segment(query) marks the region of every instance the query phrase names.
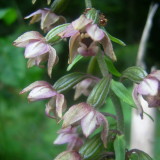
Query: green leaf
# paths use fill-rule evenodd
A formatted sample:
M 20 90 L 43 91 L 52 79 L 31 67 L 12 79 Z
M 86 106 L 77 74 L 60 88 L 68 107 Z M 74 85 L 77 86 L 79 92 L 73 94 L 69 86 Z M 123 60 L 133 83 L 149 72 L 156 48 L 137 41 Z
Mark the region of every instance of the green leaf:
M 106 56 L 105 55 L 105 59 L 107 66 L 107 67 L 109 71 L 109 72 L 118 77 L 122 76 L 121 75 L 121 74 L 115 67 L 112 61 L 113 60 L 111 60 Z
M 114 142 L 114 146 L 116 159 L 114 160 L 125 160 L 125 142 L 124 135 L 117 135 L 115 141 Z
M 67 66 L 67 71 L 70 71 L 73 66 L 84 57 L 80 55 L 77 55 L 74 59 L 71 64 L 69 64 L 68 68 Z
M 136 149 L 135 148 L 134 153 L 133 151 L 129 158 L 129 160 L 153 160 L 148 154 L 140 150 Z
M 136 108 L 134 102 L 132 98 L 132 96 L 128 89 L 120 82 L 112 80 L 111 84 L 111 88 L 114 93 L 123 101 L 130 105 L 134 108 Z
M 114 37 L 107 32 L 108 37 L 112 40 L 110 41 L 112 41 L 123 46 L 126 46 L 126 44 L 121 40 L 115 37 Z
M 108 36 L 110 39 L 112 41 L 123 46 L 126 46 L 126 44 L 121 40 L 115 37 L 114 37 L 108 33 L 104 27 L 101 27 Z

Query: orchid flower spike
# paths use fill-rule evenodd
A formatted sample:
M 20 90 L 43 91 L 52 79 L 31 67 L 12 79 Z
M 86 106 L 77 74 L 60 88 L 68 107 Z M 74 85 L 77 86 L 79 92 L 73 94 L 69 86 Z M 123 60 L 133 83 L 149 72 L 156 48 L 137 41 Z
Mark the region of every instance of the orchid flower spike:
M 105 147 L 106 147 L 106 141 L 108 133 L 108 123 L 105 117 L 99 112 L 95 110 L 92 106 L 88 104 L 83 102 L 76 105 L 74 105 L 64 114 L 63 119 L 64 121 L 62 127 L 65 128 L 75 124 L 80 123 L 84 136 L 87 137 L 92 134 L 95 129 L 101 126 L 103 127 L 103 129 L 101 133 L 101 138 L 103 142 Z
M 47 8 L 43 8 L 45 9 L 40 9 L 36 11 L 25 17 L 25 19 L 27 19 L 31 18 L 30 24 L 32 24 L 36 22 L 41 21 L 41 25 L 40 25 L 42 30 L 44 30 L 46 32 L 53 28 L 53 27 L 57 27 L 56 26 L 61 24 L 66 23 L 66 19 L 62 16 L 59 16 L 54 13 L 49 9 Z
M 18 47 L 22 47 L 26 49 L 25 50 L 24 56 L 29 59 L 28 62 L 28 67 L 31 67 L 35 65 L 38 66 L 40 66 L 40 63 L 46 61 L 48 58 L 48 75 L 51 77 L 52 70 L 54 65 L 58 62 L 58 58 L 56 54 L 56 50 L 50 45 L 46 42 L 45 38 L 38 32 L 34 31 L 30 31 L 25 33 L 16 39 L 12 44 Z
M 74 126 L 74 128 L 70 126 L 69 127 L 62 129 L 58 131 L 59 136 L 57 138 L 54 142 L 54 144 L 63 144 L 68 143 L 67 151 L 68 150 L 74 150 L 78 151 L 83 144 L 83 141 L 81 137 L 80 139 L 78 132 L 77 134 L 77 130 Z
M 66 108 L 66 102 L 64 96 L 64 95 L 58 93 L 48 82 L 42 81 L 36 81 L 25 88 L 19 93 L 22 94 L 26 92 L 31 91 L 28 96 L 28 100 L 31 101 L 36 101 L 51 98 L 47 105 L 46 106 L 46 115 L 52 118 L 62 118 L 62 113 Z M 53 111 L 55 115 L 56 116 L 51 116 L 50 113 L 52 111 Z
M 70 56 L 69 58 L 69 62 L 70 64 L 77 54 L 81 54 L 83 56 L 95 56 L 99 50 L 99 45 L 97 44 L 101 44 L 106 55 L 110 57 L 111 59 L 115 61 L 116 59 L 116 57 L 113 50 L 112 44 L 109 38 L 105 32 L 101 29 L 99 28 L 97 24 L 93 24 L 93 22 L 91 19 L 87 19 L 85 15 L 81 15 L 81 16 L 70 24 L 64 31 L 59 34 L 62 38 L 70 37 L 69 44 L 69 52 Z
M 136 85 L 133 91 L 133 98 L 138 108 L 142 108 L 140 109 L 143 110 L 143 106 L 146 105 L 148 107 L 160 107 L 160 70 L 155 70 L 157 71 L 154 71 L 150 74 L 145 77 L 140 83 L 141 84 Z

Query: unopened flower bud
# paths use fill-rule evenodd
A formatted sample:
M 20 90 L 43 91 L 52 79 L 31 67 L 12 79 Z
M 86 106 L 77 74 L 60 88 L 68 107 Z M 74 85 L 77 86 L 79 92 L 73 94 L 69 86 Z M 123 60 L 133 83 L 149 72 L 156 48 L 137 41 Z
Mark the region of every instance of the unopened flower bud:
M 92 159 L 98 159 L 98 157 L 97 157 L 101 151 L 104 149 L 105 151 L 105 148 L 103 146 L 103 144 L 100 138 L 100 137 L 99 133 L 98 135 L 96 135 L 93 137 L 87 140 L 85 144 L 81 147 L 79 153 L 80 151 L 80 153 L 83 157 L 85 159 L 89 159 L 87 158 Z
M 147 75 L 146 71 L 141 68 L 141 67 L 134 66 L 132 67 L 127 68 L 124 72 L 123 70 L 122 77 L 122 78 L 126 78 L 134 82 L 135 83 L 140 83 Z
M 60 92 L 62 92 L 66 91 L 70 89 L 82 80 L 89 77 L 89 75 L 83 73 L 73 72 L 75 73 L 68 74 L 62 77 L 55 82 L 54 87 L 54 88 Z
M 98 107 L 102 105 L 103 105 L 103 104 L 105 101 L 109 91 L 110 87 L 111 78 L 109 75 L 108 77 L 104 77 L 103 79 L 99 81 L 93 89 L 87 100 L 87 104 L 88 103 L 94 107 Z

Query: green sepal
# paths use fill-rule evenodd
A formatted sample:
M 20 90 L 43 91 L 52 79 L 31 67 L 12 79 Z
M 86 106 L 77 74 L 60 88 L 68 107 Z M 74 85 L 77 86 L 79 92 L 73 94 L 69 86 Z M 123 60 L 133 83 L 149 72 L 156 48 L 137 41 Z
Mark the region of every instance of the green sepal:
M 57 35 L 60 33 L 65 30 L 70 23 L 66 23 L 61 25 L 60 25 L 50 30 L 45 37 L 46 41 L 49 43 L 54 43 L 59 42 L 60 39 L 61 41 L 61 37 Z
M 104 104 L 102 103 L 104 103 L 106 99 L 110 88 L 111 76 L 107 76 L 109 77 L 103 77 L 95 86 L 91 92 L 87 100 L 87 104 L 88 103 L 94 107 L 98 107 L 102 105 Z
M 68 5 L 70 1 L 71 0 L 54 0 L 54 1 L 51 5 L 51 9 L 54 13 L 58 14 L 62 12 L 63 12 L 63 11 Z
M 73 72 L 75 73 L 71 73 L 64 76 L 57 80 L 53 86 L 53 88 L 57 90 L 57 91 L 61 93 L 62 92 L 66 91 L 72 88 L 78 83 L 84 79 L 89 77 L 90 76 L 84 73 Z
M 153 160 L 148 154 L 143 151 L 137 149 L 133 149 L 135 150 L 128 156 L 128 160 Z
M 147 75 L 146 71 L 144 70 L 140 67 L 136 66 L 133 66 L 126 69 L 126 70 L 122 72 L 122 78 L 126 78 L 130 80 L 135 83 L 140 83 Z
M 134 108 L 136 108 L 134 102 L 132 98 L 132 96 L 128 89 L 120 82 L 116 81 L 112 79 L 111 86 L 112 91 L 117 95 L 117 97 L 121 98 L 120 99 Z
M 99 13 L 96 9 L 92 8 L 86 13 L 86 17 L 89 19 L 93 20 L 93 24 L 94 23 L 98 24 L 99 20 Z
M 87 140 L 85 144 L 81 147 L 79 152 L 82 156 L 84 160 L 97 160 L 100 155 L 103 149 L 104 151 L 105 149 L 103 145 L 101 138 L 100 140 L 100 135 L 98 135 L 100 134 L 96 135 L 93 137 Z
M 114 143 L 115 156 L 115 160 L 125 160 L 125 142 L 124 135 L 117 135 L 115 140 Z
M 73 60 L 71 64 L 68 65 L 67 70 L 68 71 L 70 71 L 73 66 L 85 56 L 81 56 L 79 53 Z

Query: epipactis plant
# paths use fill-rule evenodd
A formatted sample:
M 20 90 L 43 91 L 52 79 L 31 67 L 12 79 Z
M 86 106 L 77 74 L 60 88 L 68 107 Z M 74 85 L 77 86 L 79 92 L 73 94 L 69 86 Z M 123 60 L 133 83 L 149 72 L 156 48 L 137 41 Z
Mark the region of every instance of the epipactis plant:
M 55 160 L 80 160 L 84 159 L 89 160 L 100 160 L 104 159 L 117 160 L 134 160 L 134 156 L 137 155 L 141 159 L 151 160 L 152 158 L 142 151 L 136 149 L 130 150 L 126 150 L 124 130 L 124 117 L 120 101 L 122 100 L 136 108 L 139 112 L 141 117 L 143 118 L 143 105 L 147 105 L 149 107 L 160 107 L 160 71 L 155 71 L 148 75 L 142 68 L 136 66 L 128 68 L 122 73 L 118 72 L 113 63 L 117 59 L 112 46 L 111 40 L 121 45 L 125 45 L 122 41 L 108 34 L 105 28 L 107 20 L 101 12 L 92 7 L 91 0 L 85 0 L 86 8 L 84 12 L 77 19 L 70 23 L 66 23 L 66 19 L 62 16 L 57 15 L 69 0 L 55 0 L 51 5 L 51 9 L 40 9 L 24 18 L 26 19 L 31 18 L 30 24 L 40 21 L 40 28 L 46 32 L 49 31 L 45 36 L 36 31 L 31 31 L 24 33 L 13 42 L 14 46 L 26 48 L 25 49 L 24 57 L 28 59 L 28 67 L 31 67 L 35 65 L 41 67 L 41 63 L 47 61 L 48 74 L 51 79 L 53 68 L 57 63 L 59 59 L 54 48 L 54 45 L 69 37 L 69 65 L 67 70 L 69 70 L 79 61 L 88 56 L 90 60 L 86 73 L 78 72 L 74 72 L 67 74 L 60 78 L 52 85 L 43 80 L 34 82 L 20 92 L 22 94 L 30 91 L 28 98 L 29 101 L 36 101 L 45 99 L 49 99 L 48 104 L 47 102 L 45 112 L 48 117 L 58 120 L 56 122 L 63 121 L 62 128 L 58 133 L 58 138 L 54 141 L 54 145 L 67 144 L 67 149 L 56 157 Z M 76 100 L 82 95 L 86 96 L 86 100 L 67 108 L 67 101 L 65 97 L 66 92 L 74 88 L 75 90 L 74 100 Z M 109 97 L 112 100 L 116 115 L 105 112 L 101 112 L 101 108 L 108 107 L 104 104 Z M 133 99 L 128 90 L 123 84 L 123 79 L 127 79 L 130 80 L 136 84 L 133 90 Z M 112 117 L 116 125 L 111 126 L 106 117 Z M 95 74 L 94 70 L 98 68 L 102 74 L 102 76 Z M 47 4 L 51 4 L 49 0 Z M 115 76 L 117 80 L 113 80 Z

